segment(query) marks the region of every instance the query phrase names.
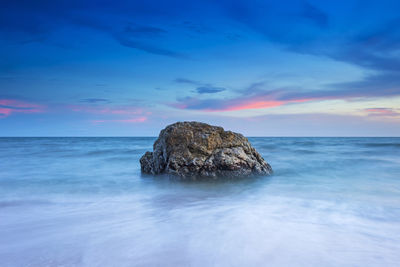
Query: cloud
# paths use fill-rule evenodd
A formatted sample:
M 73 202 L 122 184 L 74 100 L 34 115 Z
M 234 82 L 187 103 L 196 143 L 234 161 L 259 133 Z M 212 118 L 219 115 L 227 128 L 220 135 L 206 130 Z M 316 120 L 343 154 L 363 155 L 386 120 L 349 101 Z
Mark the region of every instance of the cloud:
M 303 17 L 308 19 L 313 22 L 317 25 L 322 28 L 326 28 L 328 25 L 328 21 L 329 19 L 328 14 L 324 12 L 320 9 L 314 6 L 307 2 L 305 2 L 303 6 L 303 9 L 301 13 L 300 12 L 300 17 Z
M 336 55 L 332 55 L 332 57 L 368 68 L 380 71 L 400 71 L 400 55 L 398 52 L 400 48 L 400 18 L 393 19 L 384 23 L 374 30 L 369 29 L 364 32 L 359 33 L 349 40 L 348 44 L 344 46 L 343 52 Z
M 139 116 L 141 117 L 136 117 L 127 119 L 123 119 L 109 120 L 92 120 L 90 121 L 94 124 L 109 123 L 143 123 L 147 121 L 148 119 L 148 118 L 144 116 Z
M 45 107 L 41 105 L 26 102 L 18 100 L 10 99 L 0 99 L 0 118 L 8 117 L 10 115 L 14 113 L 34 113 L 43 112 Z
M 199 94 L 213 94 L 225 91 L 228 89 L 221 87 L 217 87 L 210 84 L 203 83 L 196 81 L 184 78 L 176 78 L 174 81 L 175 83 L 193 85 L 198 87 L 194 90 Z
M 86 114 L 90 119 L 88 120 L 94 124 L 111 123 L 142 123 L 147 121 L 149 116 L 151 112 L 143 110 L 143 108 L 134 106 L 118 106 L 84 105 L 71 105 L 66 107 L 70 111 Z
M 245 126 L 242 130 L 246 135 L 249 131 L 253 136 L 341 136 L 398 136 L 400 133 L 400 124 L 394 120 L 379 120 L 368 116 L 345 114 L 346 115 L 319 113 L 311 113 L 307 114 L 272 114 L 246 118 Z M 236 117 L 231 123 L 233 126 L 238 125 Z M 267 129 L 259 125 L 268 125 Z
M 96 114 L 117 115 L 134 115 L 141 114 L 143 113 L 143 109 L 139 107 L 125 106 L 115 106 L 111 107 L 107 106 L 77 105 L 70 105 L 69 104 L 68 109 L 74 111 L 74 112 L 91 113 Z
M 206 34 L 210 32 L 211 32 L 215 31 L 209 27 L 204 25 L 201 23 L 197 23 L 190 21 L 185 20 L 182 24 L 181 24 L 183 28 L 187 29 L 192 32 L 198 34 Z
M 357 42 L 353 42 L 348 44 L 338 45 L 340 48 L 336 50 L 327 51 L 322 53 L 318 52 L 315 54 L 327 56 L 335 60 L 341 61 L 360 66 L 361 67 L 377 71 L 398 71 L 400 68 L 400 57 L 395 55 L 393 49 L 392 51 L 379 48 L 369 47 L 365 47 L 364 44 Z
M 280 106 L 292 103 L 298 103 L 311 101 L 316 99 L 303 98 L 286 100 L 280 100 L 276 99 L 273 95 L 266 94 L 264 95 L 256 95 L 248 97 L 241 96 L 239 97 L 227 99 L 201 99 L 193 97 L 180 98 L 177 103 L 168 104 L 171 106 L 179 109 L 200 110 L 209 112 L 228 111 L 237 111 L 241 110 L 254 109 L 271 108 Z
M 178 58 L 187 58 L 187 56 L 159 45 L 164 33 L 167 33 L 167 31 L 158 27 L 147 25 L 132 25 L 132 23 L 119 22 L 118 24 L 111 24 L 107 21 L 97 18 L 73 16 L 70 20 L 70 23 L 89 28 L 106 33 L 113 38 L 120 44 L 123 46 L 137 49 L 148 53 Z M 117 18 L 118 22 L 121 18 Z
M 226 90 L 226 89 L 221 87 L 207 86 L 199 86 L 201 87 L 197 87 L 196 90 L 199 94 L 203 94 L 218 93 Z
M 148 25 L 140 25 L 134 22 L 138 16 L 145 15 L 162 15 L 160 8 L 166 8 L 162 2 L 153 5 L 152 3 L 140 3 L 137 1 L 131 1 L 119 3 L 109 2 L 91 3 L 91 1 L 59 1 L 55 2 L 49 1 L 35 1 L 34 5 L 26 1 L 6 1 L 0 10 L 0 33 L 4 39 L 10 40 L 19 44 L 26 44 L 34 42 L 46 42 L 54 45 L 55 44 L 53 39 L 58 30 L 68 28 L 72 31 L 76 31 L 77 27 L 84 27 L 103 32 L 107 34 L 123 46 L 140 50 L 152 54 L 178 58 L 188 58 L 187 56 L 160 45 L 160 40 L 164 40 L 164 35 L 167 31 L 159 27 Z M 68 47 L 69 44 L 64 40 L 62 46 Z M 171 10 L 165 9 L 165 12 L 171 12 Z M 107 13 L 103 11 L 107 9 Z
M 202 83 L 188 79 L 182 78 L 176 78 L 174 81 L 174 82 L 184 84 L 198 85 L 202 85 Z
M 281 1 L 273 1 L 268 0 L 264 1 L 221 1 L 219 2 L 228 17 L 246 26 L 253 31 L 257 32 L 265 36 L 271 41 L 286 45 L 293 45 L 300 46 L 316 40 L 328 27 L 329 15 L 319 7 L 311 4 L 303 0 Z
M 133 26 L 129 25 L 126 27 L 124 32 L 132 35 L 136 37 L 141 36 L 158 36 L 162 34 L 167 33 L 167 31 L 163 29 L 157 27 L 149 26 Z
M 398 52 L 400 48 L 400 20 L 395 20 L 382 26 L 377 30 L 357 33 L 352 36 L 349 36 L 344 40 L 340 42 L 332 42 L 336 45 L 329 49 L 325 49 L 318 47 L 313 49 L 301 48 L 300 51 L 311 54 L 327 56 L 333 59 L 359 66 L 363 68 L 380 72 L 399 72 L 400 68 L 400 55 Z
M 394 10 L 400 9 L 400 2 L 386 1 L 376 3 L 372 1 L 363 2 L 361 7 L 354 1 L 342 6 L 338 3 L 337 7 L 341 12 L 335 9 L 325 1 L 314 2 L 314 4 L 301 0 L 294 0 L 289 3 L 266 1 L 247 2 L 243 1 L 222 1 L 223 8 L 232 19 L 265 36 L 270 41 L 282 45 L 284 49 L 294 52 L 326 57 L 376 71 L 398 71 L 400 67 L 400 56 L 398 52 L 400 48 L 400 19 Z M 368 24 L 364 19 L 368 16 Z M 350 30 L 348 25 L 354 25 Z M 379 14 L 385 14 L 384 18 Z M 357 12 L 353 11 L 357 8 Z
M 176 103 L 168 103 L 167 105 L 180 109 L 199 110 L 210 112 L 237 111 L 251 109 L 259 109 L 272 108 L 290 104 L 301 103 L 326 99 L 329 97 L 325 96 L 317 95 L 318 91 L 305 91 L 300 88 L 282 88 L 271 90 L 264 89 L 265 82 L 256 82 L 251 84 L 243 90 L 238 91 L 239 95 L 235 97 L 227 98 L 208 98 L 190 97 L 178 98 Z
M 339 83 L 329 84 L 328 87 L 332 88 L 332 90 L 319 92 L 319 94 L 330 94 L 331 96 L 356 97 L 372 98 L 373 97 L 383 97 L 396 96 L 400 95 L 400 73 L 392 72 L 382 72 L 384 73 L 372 74 L 367 76 L 363 79 L 358 81 Z
M 387 108 L 369 108 L 362 110 L 369 115 L 367 116 L 371 116 L 388 117 L 400 117 L 400 111 L 399 109 Z
M 185 59 L 188 57 L 184 55 L 183 54 L 166 49 L 150 44 L 144 43 L 134 39 L 130 39 L 129 37 L 122 35 L 114 35 L 116 40 L 122 45 L 128 47 L 133 48 L 147 52 L 153 54 L 167 56 L 175 58 Z
M 84 99 L 80 99 L 82 100 L 79 102 L 87 103 L 94 103 L 92 104 L 99 103 L 110 103 L 111 101 L 107 99 L 99 98 L 88 98 Z
M 240 92 L 244 95 L 249 95 L 259 93 L 261 93 L 265 91 L 266 82 L 262 81 L 260 82 L 254 82 L 252 83 L 247 87 L 243 90 L 240 90 Z
M 221 23 L 212 25 L 218 34 L 227 29 L 223 25 L 232 24 L 232 20 L 246 26 L 244 32 L 249 35 L 256 33 L 292 52 L 314 55 L 348 63 L 361 67 L 369 73 L 363 80 L 343 83 L 330 84 L 320 90 L 282 90 L 281 94 L 265 90 L 264 83 L 255 83 L 236 98 L 220 99 L 202 99 L 209 94 L 215 94 L 226 91 L 226 88 L 183 78 L 174 79 L 176 83 L 191 85 L 199 96 L 190 100 L 191 106 L 179 100 L 173 105 L 204 109 L 217 110 L 219 105 L 225 109 L 272 107 L 292 103 L 329 99 L 346 99 L 391 96 L 399 95 L 400 85 L 400 20 L 398 15 L 381 11 L 395 10 L 400 4 L 394 2 L 391 7 L 387 2 L 378 3 L 368 2 L 363 3 L 364 12 L 350 12 L 351 16 L 346 16 L 346 12 L 350 11 L 355 2 L 341 6 L 339 3 L 337 11 L 323 1 L 312 1 L 296 0 L 279 2 L 270 0 L 249 2 L 242 0 L 213 2 L 209 1 L 196 5 L 190 2 L 178 0 L 170 2 L 160 1 L 123 1 L 94 3 L 82 1 L 56 1 L 39 0 L 34 3 L 16 0 L 5 2 L 0 10 L 0 33 L 21 42 L 46 41 L 59 29 L 78 30 L 82 27 L 104 33 L 121 45 L 157 55 L 183 59 L 189 57 L 177 51 L 181 47 L 192 42 L 179 43 L 190 39 L 181 32 L 200 32 L 205 33 L 210 31 L 210 25 L 203 25 L 204 14 L 209 13 L 210 17 Z M 180 39 L 172 44 L 165 42 L 177 33 Z M 107 103 L 94 98 L 81 101 L 85 103 Z M 370 22 L 365 22 L 365 15 L 371 15 Z M 213 40 L 205 40 L 213 45 Z M 374 7 L 377 11 L 371 12 Z
M 377 3 L 373 1 L 363 2 L 361 8 L 355 0 L 345 4 L 338 3 L 332 6 L 329 2 L 297 0 L 277 1 L 268 0 L 260 1 L 230 0 L 193 2 L 180 0 L 166 1 L 105 1 L 95 2 L 91 1 L 63 0 L 58 1 L 38 0 L 33 4 L 28 1 L 14 0 L 16 1 L 3 1 L 0 11 L 0 31 L 11 39 L 23 42 L 45 42 L 52 38 L 55 31 L 72 26 L 72 30 L 76 30 L 76 26 L 82 26 L 104 32 L 124 46 L 159 55 L 177 58 L 189 58 L 179 52 L 174 44 L 167 45 L 165 41 L 174 33 L 179 32 L 180 37 L 186 37 L 182 33 L 192 32 L 201 34 L 213 32 L 224 36 L 227 29 L 223 25 L 232 24 L 232 20 L 246 26 L 251 30 L 246 33 L 251 35 L 255 31 L 267 37 L 269 41 L 281 44 L 291 51 L 331 57 L 330 58 L 377 69 L 388 67 L 394 70 L 398 65 L 398 58 L 393 60 L 393 52 L 399 47 L 399 18 L 394 18 L 393 11 L 400 7 L 395 1 L 384 1 Z M 210 21 L 218 21 L 218 23 L 204 23 L 204 14 L 209 14 Z M 372 15 L 369 20 L 365 20 L 366 15 Z M 352 9 L 358 6 L 357 13 Z M 385 17 L 378 15 L 385 13 Z M 348 25 L 353 25 L 350 30 Z
M 376 98 L 395 96 L 400 96 L 400 76 L 393 74 L 368 75 L 364 80 L 344 83 L 329 84 L 318 90 L 309 90 L 299 87 L 292 87 L 272 89 L 266 89 L 263 82 L 257 82 L 252 84 L 243 90 L 238 91 L 239 95 L 235 97 L 227 98 L 208 98 L 190 97 L 178 98 L 176 103 L 168 103 L 168 105 L 179 109 L 199 110 L 211 112 L 224 111 L 234 111 L 252 109 L 259 109 L 272 108 L 290 104 L 302 103 L 314 101 L 333 100 L 362 100 Z
M 154 40 L 158 40 L 163 36 L 161 35 L 168 32 L 163 29 L 157 27 L 149 26 L 135 26 L 127 25 L 123 31 L 116 31 L 110 28 L 109 30 L 114 38 L 122 45 L 128 47 L 133 48 L 144 51 L 148 53 L 176 58 L 184 59 L 188 58 L 187 56 L 169 49 L 162 47 L 157 44 L 154 44 Z M 152 42 L 152 44 L 148 42 Z

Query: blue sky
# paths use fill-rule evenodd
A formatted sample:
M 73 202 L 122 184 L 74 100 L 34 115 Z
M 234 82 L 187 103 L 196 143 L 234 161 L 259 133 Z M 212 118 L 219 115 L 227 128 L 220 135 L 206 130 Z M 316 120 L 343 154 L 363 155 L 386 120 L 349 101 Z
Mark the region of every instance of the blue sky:
M 195 120 L 216 124 L 249 136 L 400 136 L 400 12 L 400 1 L 306 1 L 302 0 L 282 1 L 76 1 L 15 1 L 0 2 L 0 136 L 154 136 L 165 126 L 176 121 Z

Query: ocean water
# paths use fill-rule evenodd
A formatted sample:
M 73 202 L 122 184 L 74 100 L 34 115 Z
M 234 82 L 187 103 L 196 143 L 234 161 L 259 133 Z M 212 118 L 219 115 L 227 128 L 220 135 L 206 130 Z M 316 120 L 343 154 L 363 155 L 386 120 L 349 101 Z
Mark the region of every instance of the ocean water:
M 150 150 L 155 138 L 0 138 L 0 266 L 307 266 L 399 266 L 400 258 L 400 138 L 249 138 L 253 145 L 272 166 L 275 172 L 273 176 L 235 181 L 190 183 L 174 181 L 161 177 L 141 177 L 139 159 L 146 150 Z

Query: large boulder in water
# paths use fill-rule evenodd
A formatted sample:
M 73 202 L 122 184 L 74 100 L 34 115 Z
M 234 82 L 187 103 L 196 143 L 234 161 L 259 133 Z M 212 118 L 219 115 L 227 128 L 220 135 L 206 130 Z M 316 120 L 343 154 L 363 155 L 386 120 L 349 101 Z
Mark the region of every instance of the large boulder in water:
M 153 152 L 147 152 L 140 158 L 141 169 L 143 173 L 154 174 L 160 174 L 164 173 L 180 177 L 184 179 L 214 178 L 225 177 L 236 178 L 257 175 L 270 175 L 272 171 L 271 167 L 251 145 L 246 137 L 240 134 L 229 131 L 224 131 L 223 127 L 212 126 L 204 123 L 196 122 L 178 122 L 168 126 L 160 132 L 159 136 L 153 146 Z

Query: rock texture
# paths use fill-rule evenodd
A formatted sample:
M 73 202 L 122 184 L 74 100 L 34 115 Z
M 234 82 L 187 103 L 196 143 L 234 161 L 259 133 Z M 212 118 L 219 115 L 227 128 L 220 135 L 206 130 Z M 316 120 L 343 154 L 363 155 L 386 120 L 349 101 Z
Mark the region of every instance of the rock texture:
M 166 127 L 160 134 L 153 146 L 153 152 L 146 152 L 140 160 L 142 173 L 155 174 L 161 174 L 163 173 L 178 176 L 185 179 L 190 179 L 228 177 L 235 178 L 256 175 L 270 175 L 272 171 L 271 167 L 251 145 L 247 139 L 243 135 L 229 131 L 224 131 L 223 127 L 212 126 L 204 123 L 196 122 L 178 122 Z

